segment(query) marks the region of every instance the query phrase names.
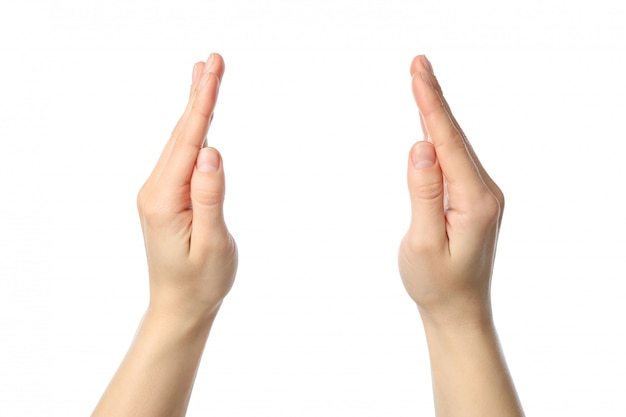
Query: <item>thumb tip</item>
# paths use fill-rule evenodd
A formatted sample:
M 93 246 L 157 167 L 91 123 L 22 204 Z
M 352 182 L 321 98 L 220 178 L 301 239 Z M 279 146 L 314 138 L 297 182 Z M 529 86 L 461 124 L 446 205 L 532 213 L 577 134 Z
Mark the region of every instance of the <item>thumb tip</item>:
M 211 173 L 216 172 L 219 170 L 221 163 L 221 158 L 219 152 L 213 148 L 206 147 L 200 149 L 197 159 L 196 163 L 198 171 L 205 173 Z
M 425 141 L 418 141 L 412 148 L 410 154 L 411 161 L 415 169 L 425 169 L 433 167 L 437 161 L 436 154 L 434 147 L 431 142 Z

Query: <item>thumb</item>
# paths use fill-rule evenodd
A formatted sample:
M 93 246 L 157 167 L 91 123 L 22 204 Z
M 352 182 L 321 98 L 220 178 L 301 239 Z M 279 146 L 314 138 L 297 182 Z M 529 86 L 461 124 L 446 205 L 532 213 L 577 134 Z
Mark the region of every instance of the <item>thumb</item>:
M 408 185 L 411 202 L 411 223 L 408 235 L 411 242 L 420 248 L 431 247 L 442 247 L 446 242 L 446 226 L 444 208 L 444 191 L 443 178 L 434 147 L 432 143 L 425 141 L 420 141 L 413 146 L 410 152 L 408 171 Z
M 225 187 L 222 159 L 217 149 L 204 147 L 200 149 L 197 158 L 195 168 L 191 177 L 190 192 L 193 213 L 192 220 L 191 247 L 201 250 L 207 250 L 216 246 L 225 236 L 226 229 L 223 216 L 223 206 Z

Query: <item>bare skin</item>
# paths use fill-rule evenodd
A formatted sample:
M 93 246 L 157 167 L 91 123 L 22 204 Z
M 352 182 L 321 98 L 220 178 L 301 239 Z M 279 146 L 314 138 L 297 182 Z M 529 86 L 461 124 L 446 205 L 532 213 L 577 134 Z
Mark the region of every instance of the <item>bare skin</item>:
M 492 318 L 489 288 L 504 200 L 501 191 L 484 170 L 451 113 L 426 57 L 417 56 L 411 66 L 413 90 L 420 111 L 425 140 L 414 145 L 409 156 L 408 181 L 412 207 L 411 223 L 399 250 L 399 268 L 404 285 L 421 314 L 429 346 L 436 408 L 438 417 L 461 416 L 502 417 L 523 415 L 498 342 Z M 213 53 L 207 61 L 194 64 L 189 102 L 151 174 L 139 193 L 137 201 L 149 268 L 150 303 L 127 354 L 91 416 L 142 417 L 185 416 L 199 363 L 213 322 L 234 281 L 237 268 L 237 247 L 225 224 L 223 215 L 224 173 L 221 156 L 215 149 L 204 147 L 224 69 L 222 57 Z M 448 202 L 444 197 L 444 177 L 447 182 Z
M 132 344 L 127 354 L 93 413 L 94 417 L 105 416 L 130 417 L 185 416 L 199 362 L 214 319 L 224 298 L 232 287 L 237 267 L 237 248 L 223 220 L 224 174 L 221 157 L 215 149 L 203 147 L 217 97 L 219 86 L 224 70 L 223 58 L 213 53 L 205 63 L 199 62 L 194 66 L 189 103 L 173 132 L 152 173 L 138 194 L 137 202 L 144 238 L 149 269 L 150 303 Z
M 490 285 L 498 235 L 504 204 L 504 195 L 483 168 L 451 112 L 429 62 L 423 55 L 413 59 L 411 67 L 413 93 L 419 108 L 425 140 L 415 144 L 410 153 L 408 167 L 408 182 L 412 211 L 410 227 L 402 241 L 399 252 L 399 268 L 405 288 L 418 307 L 423 323 L 429 347 L 436 412 L 437 416 L 520 417 L 523 413 L 501 351 L 493 322 L 490 298 Z

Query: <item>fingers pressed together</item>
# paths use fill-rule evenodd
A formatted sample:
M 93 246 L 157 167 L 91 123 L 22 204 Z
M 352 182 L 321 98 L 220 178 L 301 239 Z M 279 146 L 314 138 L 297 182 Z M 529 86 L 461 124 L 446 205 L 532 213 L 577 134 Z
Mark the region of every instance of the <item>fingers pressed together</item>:
M 161 155 L 153 171 L 140 192 L 138 198 L 139 213 L 148 214 L 147 219 L 162 219 L 161 224 L 168 223 L 173 224 L 176 229 L 187 228 L 190 235 L 189 250 L 196 248 L 203 250 L 217 238 L 225 239 L 226 229 L 223 219 L 222 205 L 224 194 L 224 175 L 221 157 L 217 149 L 206 147 L 207 133 L 212 119 L 225 66 L 222 57 L 218 54 L 211 54 L 205 62 L 199 62 L 194 65 L 188 103 Z
M 418 239 L 426 239 L 432 245 L 439 246 L 444 244 L 451 227 L 451 220 L 457 215 L 467 216 L 478 210 L 483 211 L 485 200 L 493 202 L 500 215 L 504 201 L 501 191 L 485 171 L 451 112 L 430 63 L 424 55 L 416 56 L 411 65 L 412 90 L 420 112 L 420 119 L 425 140 L 417 143 L 411 148 L 408 181 L 412 204 L 412 217 L 411 228 Z

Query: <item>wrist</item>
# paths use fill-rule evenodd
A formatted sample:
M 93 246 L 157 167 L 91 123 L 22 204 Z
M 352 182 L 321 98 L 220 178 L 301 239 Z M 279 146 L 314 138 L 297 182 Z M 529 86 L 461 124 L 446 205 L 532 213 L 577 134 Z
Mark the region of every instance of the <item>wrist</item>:
M 447 352 L 444 356 L 448 356 L 449 359 L 453 357 L 464 357 L 473 349 L 480 352 L 486 346 L 497 346 L 497 335 L 495 326 L 491 317 L 480 318 L 475 318 L 464 320 L 447 321 L 441 320 L 431 320 L 430 318 L 422 319 L 426 338 L 431 355 L 435 355 Z
M 481 329 L 493 327 L 493 317 L 490 302 L 487 301 L 482 303 L 459 305 L 452 307 L 443 307 L 426 309 L 419 305 L 418 308 L 422 322 L 426 331 L 433 330 L 439 330 L 443 331 L 448 330 L 469 329 Z
M 143 319 L 143 323 L 149 323 L 154 327 L 164 332 L 175 333 L 183 337 L 198 338 L 206 338 L 211 328 L 220 307 L 221 303 L 207 311 L 199 312 L 173 308 L 150 303 Z
M 495 325 L 492 317 L 486 317 L 479 319 L 447 321 L 443 320 L 434 320 L 422 317 L 423 326 L 427 337 L 454 337 L 458 336 L 467 337 L 475 335 L 482 335 L 495 333 Z
M 155 289 L 151 288 L 149 302 L 148 311 L 165 319 L 186 322 L 193 322 L 200 325 L 204 322 L 212 322 L 217 314 L 223 301 L 223 297 L 199 297 L 197 293 L 188 290 L 180 291 L 175 288 L 163 288 Z

